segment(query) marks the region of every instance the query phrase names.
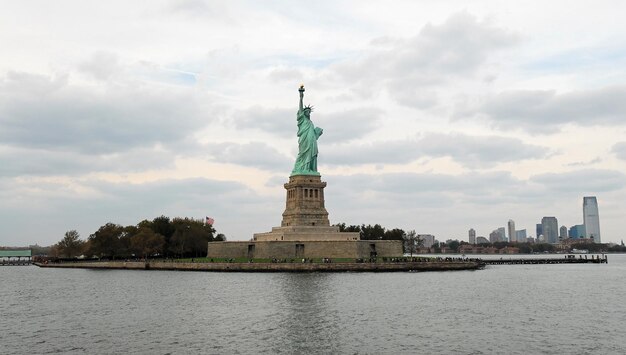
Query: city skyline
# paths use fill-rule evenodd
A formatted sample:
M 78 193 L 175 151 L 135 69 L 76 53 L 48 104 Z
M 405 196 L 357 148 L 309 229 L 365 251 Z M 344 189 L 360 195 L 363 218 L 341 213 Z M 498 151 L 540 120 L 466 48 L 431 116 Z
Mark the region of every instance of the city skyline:
M 542 216 L 557 216 L 560 225 L 581 225 L 580 198 L 595 195 L 602 210 L 601 241 L 619 243 L 624 236 L 621 224 L 626 211 L 626 38 L 622 17 L 626 4 L 612 1 L 495 2 L 487 1 L 396 2 L 392 7 L 376 1 L 299 3 L 238 1 L 225 3 L 194 0 L 166 0 L 102 3 L 64 0 L 54 1 L 5 2 L 0 17 L 0 185 L 0 245 L 48 245 L 58 242 L 67 230 L 77 230 L 84 239 L 108 222 L 129 225 L 160 216 L 215 219 L 214 227 L 230 240 L 245 240 L 278 224 L 285 200 L 284 187 L 297 155 L 296 118 L 299 85 L 306 85 L 305 104 L 316 106 L 311 119 L 325 131 L 319 139 L 318 170 L 327 184 L 325 201 L 332 223 L 375 224 L 439 236 L 443 239 L 466 237 L 469 226 L 484 236 L 511 219 L 530 234 Z
M 581 238 L 593 239 L 597 243 L 601 243 L 600 234 L 600 228 L 599 209 L 596 196 L 584 196 L 582 206 L 583 224 L 566 225 L 562 223 L 559 228 L 558 218 L 549 216 L 542 217 L 541 223 L 536 224 L 536 233 L 533 240 L 538 241 L 541 236 L 543 242 L 555 244 L 565 239 L 570 238 L 580 239 Z M 501 241 L 506 240 L 510 242 L 522 242 L 531 237 L 527 236 L 526 229 L 516 230 L 514 219 L 509 219 L 507 223 L 507 235 L 503 234 L 504 227 L 499 227 L 490 234 L 490 240 L 491 236 L 496 234 L 499 236 L 493 237 Z M 476 239 L 476 230 L 470 227 L 469 234 L 469 243 L 472 244 L 472 235 L 474 240 Z M 547 236 L 543 234 L 547 230 Z

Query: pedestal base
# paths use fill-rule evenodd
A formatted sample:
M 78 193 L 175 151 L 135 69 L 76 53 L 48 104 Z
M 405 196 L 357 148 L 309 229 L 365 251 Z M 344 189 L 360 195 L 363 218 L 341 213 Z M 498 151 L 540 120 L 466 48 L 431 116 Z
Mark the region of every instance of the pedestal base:
M 242 241 L 212 242 L 208 243 L 208 258 L 232 258 L 263 259 L 322 258 L 336 258 L 365 259 L 375 257 L 399 257 L 403 256 L 402 242 L 395 240 L 379 240 L 375 241 L 365 240 L 346 240 L 342 241 Z
M 290 226 L 286 227 L 273 227 L 271 232 L 263 233 L 255 233 L 253 239 L 255 241 L 355 241 L 360 239 L 360 234 L 357 232 L 339 232 L 339 227 L 333 226 Z

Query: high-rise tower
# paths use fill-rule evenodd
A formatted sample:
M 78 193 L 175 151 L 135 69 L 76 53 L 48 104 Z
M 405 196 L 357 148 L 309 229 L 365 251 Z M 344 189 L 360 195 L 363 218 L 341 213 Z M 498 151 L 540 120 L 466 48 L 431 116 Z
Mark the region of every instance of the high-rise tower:
M 469 240 L 469 244 L 476 244 L 476 233 L 474 229 L 472 227 L 468 232 Z
M 585 228 L 585 234 L 586 238 L 593 238 L 595 243 L 601 243 L 600 227 L 599 220 L 599 216 L 597 200 L 595 196 L 588 196 L 583 198 L 583 220 Z
M 568 238 L 568 228 L 564 225 L 560 227 L 559 232 L 559 240 L 564 240 Z
M 559 230 L 557 218 L 555 217 L 543 217 L 541 225 L 545 243 L 556 244 L 558 241 L 558 234 Z
M 517 238 L 516 234 L 515 223 L 513 220 L 509 220 L 508 223 L 508 228 L 509 242 L 517 242 Z
M 542 224 L 536 224 L 536 235 L 537 241 L 542 234 L 543 236 L 543 228 Z

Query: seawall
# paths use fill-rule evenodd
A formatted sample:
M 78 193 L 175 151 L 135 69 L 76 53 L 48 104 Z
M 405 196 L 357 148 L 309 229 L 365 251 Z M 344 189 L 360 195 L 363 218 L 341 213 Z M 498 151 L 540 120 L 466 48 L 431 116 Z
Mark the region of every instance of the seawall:
M 39 267 L 54 268 L 117 269 L 140 270 L 166 270 L 189 271 L 230 272 L 368 272 L 433 271 L 451 271 L 480 269 L 485 266 L 481 262 L 473 261 L 444 261 L 422 262 L 394 262 L 372 263 L 272 263 L 199 263 L 177 262 L 130 262 L 119 261 L 115 262 L 77 262 L 55 263 L 33 263 Z

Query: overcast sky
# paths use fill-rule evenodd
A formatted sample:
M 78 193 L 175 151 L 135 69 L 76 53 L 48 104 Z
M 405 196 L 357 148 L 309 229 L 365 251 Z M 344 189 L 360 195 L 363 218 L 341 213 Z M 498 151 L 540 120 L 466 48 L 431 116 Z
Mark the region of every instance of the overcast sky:
M 54 244 L 73 228 L 85 239 L 107 221 L 127 225 L 162 215 L 215 219 L 215 228 L 230 240 L 246 240 L 281 223 L 287 181 L 297 154 L 296 117 L 299 84 L 306 84 L 305 103 L 315 107 L 311 120 L 325 130 L 319 143 L 318 169 L 327 185 L 325 197 L 331 223 L 374 224 L 465 240 L 470 227 L 483 237 L 512 219 L 531 236 L 543 216 L 557 216 L 560 225 L 582 224 L 582 196 L 598 197 L 602 242 L 618 242 L 626 236 L 626 36 L 624 1 L 213 1 L 24 1 L 0 1 L 0 245 Z

